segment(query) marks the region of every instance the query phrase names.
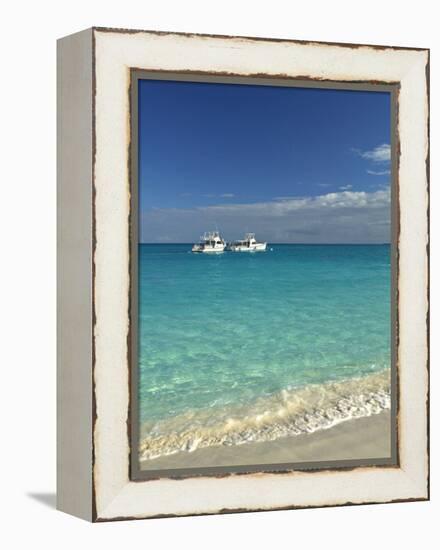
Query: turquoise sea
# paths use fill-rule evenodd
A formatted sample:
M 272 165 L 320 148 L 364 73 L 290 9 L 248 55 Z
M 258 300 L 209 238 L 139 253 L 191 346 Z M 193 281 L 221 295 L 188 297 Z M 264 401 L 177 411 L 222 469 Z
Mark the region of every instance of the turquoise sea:
M 269 245 L 266 252 L 252 253 L 192 254 L 190 244 L 140 244 L 139 249 L 139 394 L 141 430 L 140 454 L 145 459 L 216 445 L 234 445 L 254 441 L 265 441 L 327 428 L 350 418 L 375 414 L 390 406 L 390 245 Z

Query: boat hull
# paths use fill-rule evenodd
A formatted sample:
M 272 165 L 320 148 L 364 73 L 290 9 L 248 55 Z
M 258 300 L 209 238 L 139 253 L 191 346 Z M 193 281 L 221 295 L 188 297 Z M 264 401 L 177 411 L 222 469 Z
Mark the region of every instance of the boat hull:
M 261 252 L 266 251 L 267 245 L 267 243 L 257 243 L 259 244 L 252 245 L 248 247 L 249 246 L 231 246 L 228 250 L 232 251 L 233 252 Z
M 193 253 L 212 254 L 216 254 L 223 253 L 225 249 L 225 247 L 218 247 L 214 248 L 210 247 L 203 247 L 195 246 L 191 249 Z

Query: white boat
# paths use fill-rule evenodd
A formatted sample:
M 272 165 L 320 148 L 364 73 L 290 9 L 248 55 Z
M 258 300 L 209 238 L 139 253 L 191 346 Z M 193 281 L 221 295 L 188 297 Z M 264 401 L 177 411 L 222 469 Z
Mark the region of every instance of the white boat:
M 268 243 L 262 243 L 256 241 L 254 233 L 247 233 L 243 240 L 236 241 L 228 245 L 227 250 L 235 252 L 248 252 L 265 251 Z
M 199 253 L 221 253 L 225 250 L 226 246 L 225 242 L 218 231 L 205 233 L 200 239 L 199 243 L 193 245 L 192 252 Z

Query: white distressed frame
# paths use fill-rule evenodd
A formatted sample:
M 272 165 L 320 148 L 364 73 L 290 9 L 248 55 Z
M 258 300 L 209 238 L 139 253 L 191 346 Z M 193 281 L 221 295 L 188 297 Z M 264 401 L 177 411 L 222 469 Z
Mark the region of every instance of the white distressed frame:
M 385 48 L 209 36 L 93 29 L 86 36 L 92 40 L 94 76 L 94 217 L 93 294 L 94 298 L 93 373 L 95 411 L 92 438 L 93 462 L 92 513 L 77 513 L 94 520 L 214 513 L 238 510 L 259 510 L 408 500 L 429 498 L 428 430 L 427 407 L 429 378 L 428 369 L 427 317 L 429 308 L 428 293 L 428 109 L 427 73 L 430 53 L 426 50 Z M 197 477 L 179 480 L 165 479 L 135 482 L 129 479 L 129 441 L 127 425 L 129 399 L 128 336 L 129 320 L 129 216 L 130 212 L 129 151 L 130 130 L 129 111 L 130 68 L 150 70 L 228 73 L 245 76 L 264 74 L 269 77 L 307 77 L 327 80 L 399 82 L 399 198 L 400 220 L 399 256 L 399 381 L 399 467 L 362 467 L 351 470 L 230 475 L 225 477 Z

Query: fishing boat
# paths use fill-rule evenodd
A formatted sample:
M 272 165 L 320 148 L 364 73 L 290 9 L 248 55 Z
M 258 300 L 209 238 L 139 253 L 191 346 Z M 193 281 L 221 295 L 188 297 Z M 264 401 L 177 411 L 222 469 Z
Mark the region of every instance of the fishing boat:
M 255 238 L 255 233 L 247 233 L 244 239 L 233 242 L 228 245 L 227 250 L 235 252 L 247 252 L 266 251 L 267 243 L 258 242 Z
M 226 247 L 226 243 L 217 230 L 213 232 L 207 232 L 200 238 L 200 242 L 193 245 L 192 252 L 197 253 L 223 253 Z

